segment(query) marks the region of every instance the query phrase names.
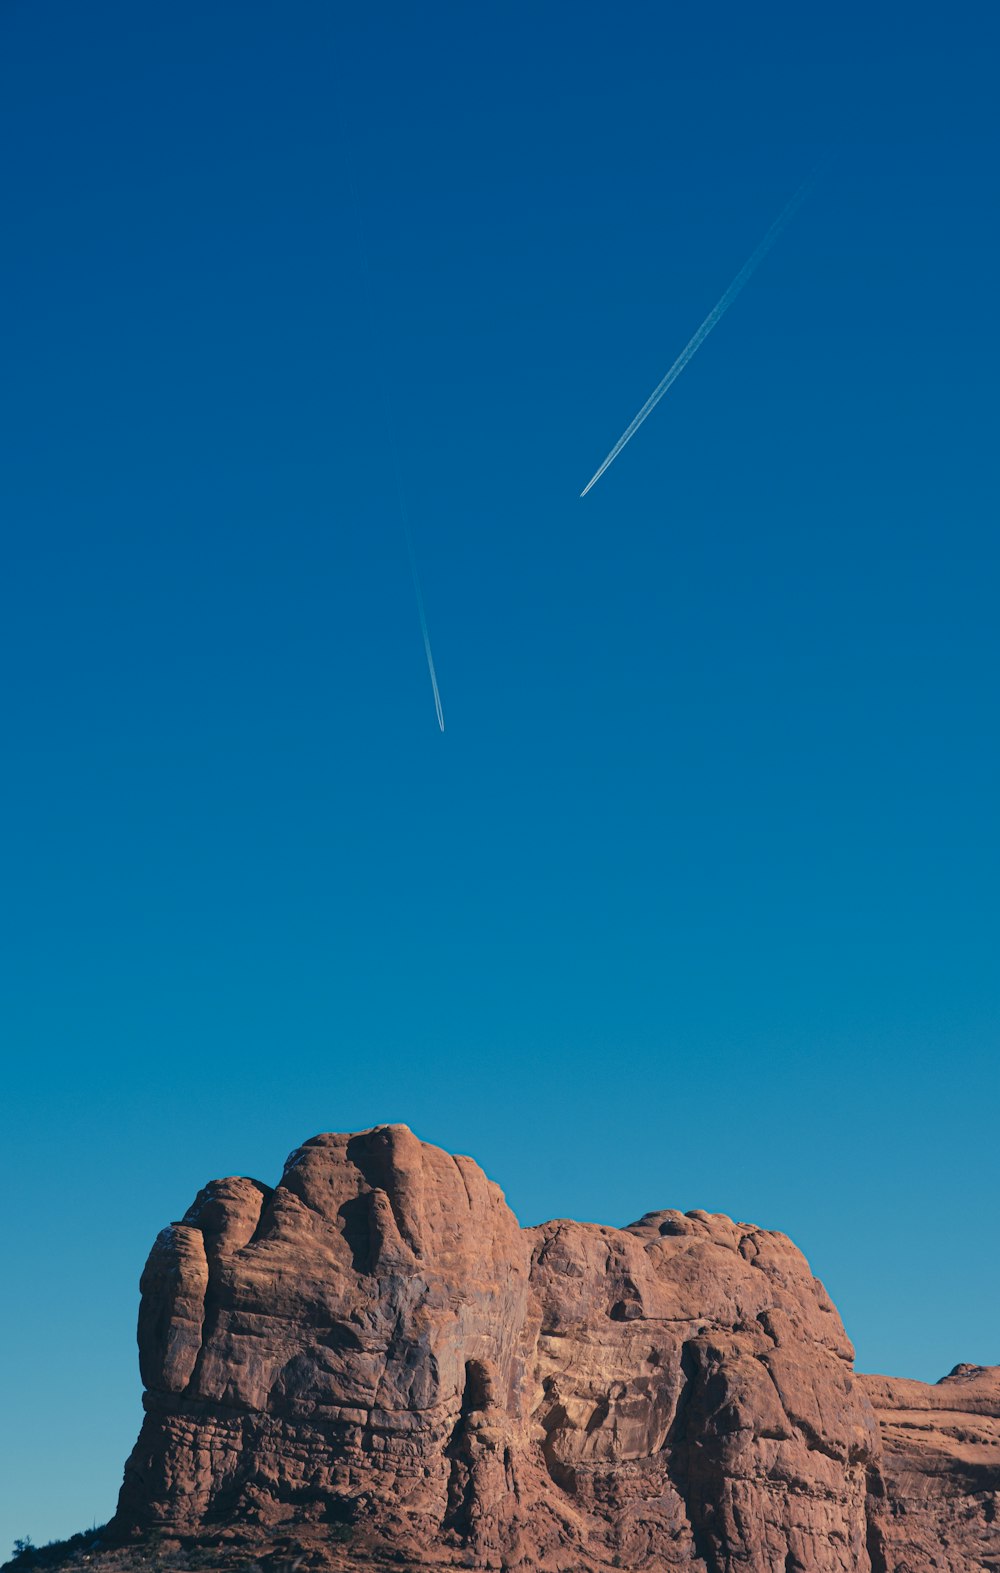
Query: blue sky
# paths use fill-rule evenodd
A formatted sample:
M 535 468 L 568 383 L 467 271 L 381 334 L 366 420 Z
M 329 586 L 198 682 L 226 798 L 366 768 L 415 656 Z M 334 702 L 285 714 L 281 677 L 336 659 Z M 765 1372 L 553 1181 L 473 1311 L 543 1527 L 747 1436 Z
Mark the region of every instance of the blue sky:
M 2 412 L 0 630 L 4 746 L 0 930 L 6 1170 L 2 1539 L 61 1536 L 109 1515 L 141 1412 L 133 1338 L 138 1276 L 152 1238 L 210 1176 L 241 1171 L 274 1182 L 288 1150 L 313 1133 L 395 1120 L 484 1164 L 526 1224 L 559 1214 L 623 1223 L 656 1206 L 708 1207 L 785 1230 L 802 1246 L 842 1310 L 862 1367 L 935 1379 L 960 1360 L 996 1363 L 998 1271 L 987 1224 L 996 1206 L 998 835 L 996 19 L 984 8 L 561 6 L 90 5 L 12 0 L 0 10 Z M 628 448 L 583 502 L 582 486 L 809 170 L 829 158 L 821 180 L 741 297 Z M 388 391 L 447 721 L 437 730 L 392 478 L 382 390 Z

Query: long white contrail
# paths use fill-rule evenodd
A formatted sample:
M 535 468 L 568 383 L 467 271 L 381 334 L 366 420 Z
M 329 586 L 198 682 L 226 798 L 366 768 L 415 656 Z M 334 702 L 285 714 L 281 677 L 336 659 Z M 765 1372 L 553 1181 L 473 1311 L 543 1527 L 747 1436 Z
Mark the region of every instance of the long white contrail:
M 685 367 L 742 289 L 775 242 L 807 194 L 815 178 L 815 170 L 798 189 L 729 286 L 717 304 L 702 323 L 580 494 L 584 497 L 613 462 Z

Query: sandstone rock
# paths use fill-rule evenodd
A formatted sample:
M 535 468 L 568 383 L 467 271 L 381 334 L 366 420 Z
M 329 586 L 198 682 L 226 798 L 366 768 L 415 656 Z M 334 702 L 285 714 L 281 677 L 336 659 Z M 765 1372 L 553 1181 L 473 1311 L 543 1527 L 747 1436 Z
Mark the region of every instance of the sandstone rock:
M 630 1567 L 691 1564 L 844 1570 L 866 1566 L 868 1472 L 875 1464 L 878 1442 L 872 1413 L 850 1370 L 853 1353 L 834 1309 L 800 1254 L 785 1237 L 703 1213 L 660 1213 L 622 1230 L 560 1222 L 535 1229 L 531 1279 L 543 1311 L 536 1351 L 534 1416 L 544 1429 L 543 1453 L 552 1481 L 601 1526 L 603 1542 Z
M 183 1533 L 233 1521 L 265 1525 L 373 1516 L 394 1521 L 419 1540 L 429 1540 L 455 1526 L 453 1537 L 489 1541 L 481 1490 L 458 1491 L 460 1476 L 493 1481 L 492 1450 L 472 1440 L 476 1420 L 493 1409 L 506 1425 L 524 1385 L 522 1335 L 528 1315 L 528 1247 L 498 1188 L 471 1162 L 423 1145 L 402 1125 L 351 1136 L 320 1135 L 292 1154 L 277 1189 L 230 1178 L 205 1187 L 184 1219 L 159 1235 L 143 1277 L 139 1335 L 147 1417 L 124 1479 L 116 1524 L 125 1533 L 155 1527 Z M 504 1518 L 499 1481 L 488 1500 L 493 1519 Z
M 897 1573 L 920 1573 L 933 1568 L 943 1573 L 998 1572 L 1000 1568 L 1000 1367 L 959 1366 L 937 1384 L 874 1376 L 861 1377 L 879 1420 L 883 1448 L 890 1566 Z
M 653 1212 L 623 1230 L 560 1220 L 524 1231 L 478 1165 L 420 1142 L 402 1125 L 352 1135 L 319 1135 L 294 1152 L 276 1189 L 236 1178 L 206 1186 L 184 1218 L 158 1236 L 143 1276 L 139 1336 L 147 1419 L 127 1468 L 114 1529 L 122 1539 L 156 1529 L 175 1536 L 236 1535 L 248 1544 L 308 1545 L 313 1561 L 354 1568 L 392 1556 L 411 1566 L 568 1570 L 610 1569 L 839 1573 L 992 1565 L 927 1559 L 937 1514 L 946 1515 L 956 1547 L 990 1526 L 986 1487 L 998 1395 L 994 1376 L 956 1376 L 936 1390 L 854 1375 L 852 1349 L 833 1305 L 787 1237 L 706 1213 Z M 935 1393 L 949 1389 L 916 1450 L 900 1416 L 915 1391 Z M 945 1461 L 955 1447 L 971 1448 L 964 1483 L 979 1482 L 974 1532 L 964 1516 L 971 1496 Z M 954 1412 L 980 1437 L 959 1442 Z M 873 1403 L 886 1425 L 888 1478 Z M 336 1549 L 350 1535 L 350 1562 Z M 899 1513 L 913 1530 L 901 1539 Z

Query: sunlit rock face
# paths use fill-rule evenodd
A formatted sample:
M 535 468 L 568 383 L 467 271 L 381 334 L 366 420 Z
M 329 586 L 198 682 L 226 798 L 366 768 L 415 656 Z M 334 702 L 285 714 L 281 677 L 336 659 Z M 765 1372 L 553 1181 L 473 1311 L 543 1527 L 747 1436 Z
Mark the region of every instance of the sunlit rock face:
M 928 1568 L 940 1573 L 993 1573 L 1000 1568 L 1000 1367 L 961 1365 L 935 1385 L 872 1375 L 860 1378 L 874 1407 L 880 1426 L 885 1484 L 889 1505 L 887 1524 L 891 1567 L 902 1573 L 921 1573 Z
M 158 1236 L 143 1275 L 139 1337 L 147 1419 L 127 1468 L 114 1529 L 122 1537 L 157 1529 L 181 1535 L 239 1531 L 248 1541 L 295 1537 L 334 1565 L 348 1537 L 352 1567 L 391 1558 L 413 1565 L 594 1571 L 607 1568 L 889 1573 L 892 1511 L 875 1411 L 837 1312 L 788 1238 L 708 1213 L 653 1212 L 624 1230 L 560 1221 L 524 1230 L 476 1163 L 420 1142 L 402 1125 L 351 1135 L 318 1135 L 292 1154 L 277 1188 L 234 1177 L 209 1184 L 182 1219 Z M 882 1410 L 897 1400 L 878 1391 Z

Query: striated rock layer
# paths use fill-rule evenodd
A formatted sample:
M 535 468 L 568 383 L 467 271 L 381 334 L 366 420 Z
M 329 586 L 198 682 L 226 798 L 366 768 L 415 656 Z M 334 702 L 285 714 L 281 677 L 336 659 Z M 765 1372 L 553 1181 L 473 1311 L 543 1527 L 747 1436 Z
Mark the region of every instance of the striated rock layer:
M 835 1307 L 787 1237 L 706 1213 L 654 1212 L 622 1230 L 561 1220 L 524 1230 L 476 1163 L 420 1142 L 402 1125 L 355 1135 L 319 1135 L 292 1154 L 277 1189 L 233 1177 L 206 1186 L 183 1219 L 160 1233 L 143 1274 L 139 1337 L 146 1420 L 126 1470 L 114 1530 L 122 1538 L 157 1530 L 181 1536 L 225 1531 L 334 1548 L 350 1540 L 352 1565 L 393 1557 L 407 1565 L 566 1570 L 624 1569 L 841 1573 L 1000 1568 L 995 1518 L 1000 1477 L 1000 1390 L 996 1374 L 962 1369 L 938 1387 L 854 1375 L 853 1354 Z
M 936 1385 L 876 1376 L 861 1376 L 879 1422 L 884 1456 L 883 1469 L 889 1505 L 888 1532 L 892 1567 L 899 1573 L 920 1573 L 929 1568 L 945 1573 L 1000 1573 L 1000 1369 L 961 1365 Z

